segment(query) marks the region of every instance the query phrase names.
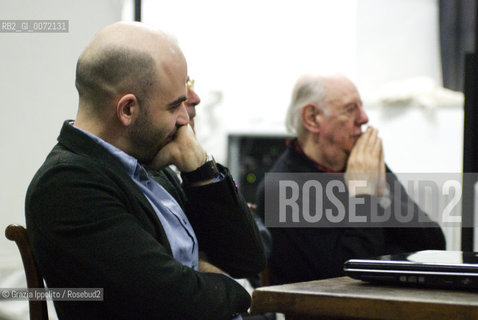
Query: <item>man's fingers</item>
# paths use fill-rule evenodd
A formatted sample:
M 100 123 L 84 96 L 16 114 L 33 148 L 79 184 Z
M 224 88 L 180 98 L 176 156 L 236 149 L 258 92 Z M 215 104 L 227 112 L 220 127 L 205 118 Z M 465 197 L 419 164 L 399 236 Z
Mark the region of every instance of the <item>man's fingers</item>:
M 374 157 L 378 158 L 381 146 L 381 140 L 378 136 L 378 130 L 372 127 L 368 127 L 366 131 L 360 136 L 350 154 L 350 158 L 355 159 L 359 161 L 363 161 L 367 158 Z
M 386 170 L 384 158 L 383 143 L 380 149 L 379 166 L 379 181 L 377 193 L 378 196 L 385 196 L 389 193 L 388 192 L 386 185 Z
M 369 151 L 371 156 L 378 159 L 376 160 L 379 160 L 381 154 L 382 146 L 382 142 L 381 138 L 377 137 L 375 137 L 375 138 L 371 144 L 369 145 L 370 151 Z
M 378 130 L 370 126 L 361 136 L 352 150 L 347 163 L 346 174 L 344 177 L 347 183 L 355 179 L 366 179 L 368 182 L 367 188 L 358 191 L 358 193 L 369 194 L 383 194 L 385 187 L 384 175 L 383 175 L 385 166 L 383 158 L 383 151 L 382 140 L 378 135 Z
M 385 168 L 384 155 L 383 144 L 381 141 L 380 154 L 380 172 L 384 174 L 385 174 Z
M 355 150 L 356 148 L 357 152 L 363 152 L 368 144 L 369 139 L 372 132 L 372 128 L 370 127 L 368 127 L 366 131 L 359 137 L 354 148 Z
M 368 152 L 373 152 L 376 150 L 378 141 L 378 130 L 374 128 L 369 127 L 370 129 L 367 141 L 365 148 L 367 151 Z
M 173 164 L 182 172 L 188 172 L 193 171 L 203 164 L 206 158 L 206 153 L 197 140 L 193 130 L 189 124 L 187 124 L 178 128 L 177 134 L 175 139 L 170 144 L 175 147 L 173 154 Z

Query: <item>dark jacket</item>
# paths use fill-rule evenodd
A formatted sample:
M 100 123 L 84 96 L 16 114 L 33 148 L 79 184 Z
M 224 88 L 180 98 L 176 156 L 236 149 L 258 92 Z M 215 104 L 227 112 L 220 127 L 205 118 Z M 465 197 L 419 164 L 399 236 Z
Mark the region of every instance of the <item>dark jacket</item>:
M 271 283 L 275 284 L 305 281 L 336 277 L 343 275 L 343 265 L 346 260 L 353 258 L 364 258 L 387 254 L 428 249 L 445 249 L 445 241 L 443 233 L 438 224 L 431 222 L 427 216 L 408 196 L 402 185 L 398 181 L 395 175 L 387 169 L 387 182 L 391 188 L 391 193 L 400 192 L 400 203 L 397 207 L 393 201 L 391 205 L 392 210 L 399 208 L 407 208 L 408 203 L 413 203 L 413 211 L 414 217 L 420 215 L 423 220 L 428 220 L 427 227 L 414 228 L 410 227 L 400 228 L 290 228 L 270 228 L 272 236 L 272 250 L 269 264 Z M 321 172 L 313 162 L 294 148 L 291 142 L 288 147 L 276 162 L 269 172 L 287 172 L 291 173 L 306 172 Z M 264 186 L 262 182 L 258 190 L 257 205 L 257 213 L 264 219 Z M 356 208 L 365 212 L 358 212 L 357 216 L 367 216 L 367 205 L 372 199 L 368 196 L 361 196 L 366 205 Z M 397 184 L 401 190 L 396 189 Z M 345 195 L 348 200 L 348 194 Z
M 196 272 L 174 260 L 167 237 L 155 212 L 142 192 L 127 174 L 119 160 L 87 136 L 65 122 L 56 145 L 31 182 L 26 196 L 26 222 L 34 256 L 49 288 L 104 288 L 104 302 L 67 301 L 54 301 L 59 319 L 230 319 L 232 315 L 246 310 L 250 303 L 250 297 L 240 285 L 225 275 Z M 224 181 L 199 187 L 184 189 L 188 200 L 183 205 L 197 236 L 200 250 L 206 252 L 210 261 L 234 277 L 251 276 L 262 270 L 265 263 L 263 248 L 252 218 L 237 191 L 234 183 L 226 168 L 220 167 L 225 176 Z

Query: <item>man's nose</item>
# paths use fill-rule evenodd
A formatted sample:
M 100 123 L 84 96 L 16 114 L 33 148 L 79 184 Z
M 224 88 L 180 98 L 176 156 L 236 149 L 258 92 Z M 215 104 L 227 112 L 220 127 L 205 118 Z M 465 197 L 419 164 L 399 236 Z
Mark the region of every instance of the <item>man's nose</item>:
M 358 125 L 362 125 L 368 123 L 369 119 L 363 107 L 364 106 L 360 106 L 359 108 L 359 112 L 357 118 L 356 117 L 356 122 Z
M 188 88 L 188 98 L 186 102 L 186 103 L 192 107 L 194 107 L 200 103 L 200 99 L 198 95 L 196 93 L 192 88 Z
M 184 102 L 180 105 L 178 112 L 178 116 L 176 122 L 179 125 L 185 125 L 189 123 L 189 116 L 187 112 L 187 109 Z

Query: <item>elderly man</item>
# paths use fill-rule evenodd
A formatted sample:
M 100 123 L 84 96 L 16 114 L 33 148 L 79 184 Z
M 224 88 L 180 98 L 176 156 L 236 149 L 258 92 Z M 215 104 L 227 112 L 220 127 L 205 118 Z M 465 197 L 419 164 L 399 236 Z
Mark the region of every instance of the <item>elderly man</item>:
M 179 47 L 168 35 L 139 23 L 116 23 L 101 30 L 83 52 L 77 63 L 76 84 L 79 94 L 79 105 L 76 120 L 64 122 L 56 145 L 31 182 L 26 196 L 26 221 L 34 255 L 49 287 L 54 288 L 103 288 L 104 301 L 54 301 L 59 319 L 227 319 L 247 310 L 251 299 L 248 293 L 230 277 L 244 277 L 259 273 L 265 263 L 263 248 L 257 229 L 227 170 L 210 158 L 198 143 L 190 126 L 185 104 L 187 98 L 187 68 L 185 59 Z M 173 163 L 181 172 L 186 202 L 180 203 L 149 176 L 145 167 L 159 169 Z M 230 274 L 206 273 L 199 268 L 198 250 L 206 252 L 211 269 L 215 266 Z
M 331 76 L 304 76 L 299 79 L 294 89 L 286 120 L 287 127 L 296 132 L 297 138 L 291 141 L 288 146 L 269 172 L 299 173 L 304 172 L 333 173 L 341 178 L 347 188 L 343 199 L 344 203 L 355 197 L 366 205 L 357 208 L 361 211 L 356 216 L 370 216 L 371 203 L 381 197 L 390 200 L 382 205 L 392 210 L 403 210 L 411 201 L 405 191 L 396 178 L 385 165 L 382 144 L 376 129 L 370 127 L 363 133 L 361 127 L 369 121 L 363 108 L 360 96 L 354 84 L 348 79 L 339 75 Z M 415 226 L 381 228 L 381 227 L 304 228 L 290 227 L 270 228 L 273 242 L 269 265 L 272 284 L 313 280 L 343 275 L 343 263 L 350 258 L 369 257 L 384 254 L 427 249 L 445 249 L 445 241 L 441 228 L 413 203 L 413 215 L 427 222 L 427 227 Z M 365 187 L 351 188 L 352 179 L 363 174 L 373 177 Z M 258 191 L 258 213 L 264 217 L 264 184 L 261 185 Z

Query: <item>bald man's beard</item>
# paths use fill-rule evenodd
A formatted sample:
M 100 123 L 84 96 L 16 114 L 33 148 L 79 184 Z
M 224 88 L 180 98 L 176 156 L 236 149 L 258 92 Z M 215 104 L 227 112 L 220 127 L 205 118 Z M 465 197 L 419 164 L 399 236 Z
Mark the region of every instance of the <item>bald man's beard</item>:
M 140 163 L 147 164 L 151 162 L 162 148 L 169 142 L 168 136 L 171 134 L 165 130 L 160 128 L 156 128 L 150 120 L 147 112 L 142 112 L 128 131 L 128 135 L 132 148 L 130 154 L 137 159 Z

